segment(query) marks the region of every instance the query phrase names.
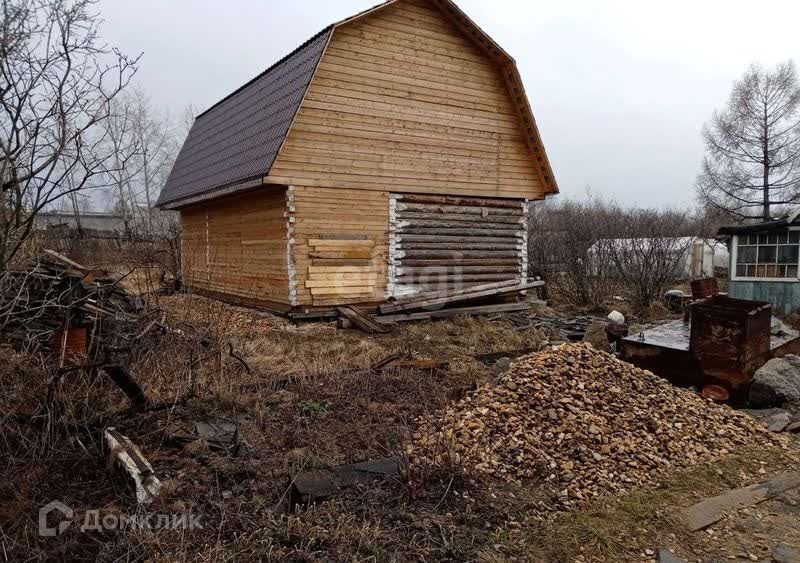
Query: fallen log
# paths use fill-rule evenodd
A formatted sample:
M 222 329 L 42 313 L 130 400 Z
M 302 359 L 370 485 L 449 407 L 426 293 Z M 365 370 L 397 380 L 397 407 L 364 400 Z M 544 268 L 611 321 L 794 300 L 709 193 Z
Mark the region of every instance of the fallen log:
M 387 324 L 405 322 L 424 320 L 448 318 L 464 315 L 467 316 L 472 316 L 488 314 L 500 312 L 521 311 L 530 310 L 532 304 L 524 303 L 516 303 L 447 309 L 443 309 L 435 311 L 381 316 L 376 319 L 381 323 Z
M 431 298 L 427 296 L 422 296 L 418 300 L 406 301 L 402 303 L 382 305 L 380 308 L 381 313 L 394 313 L 406 311 L 410 311 L 441 306 L 478 299 L 499 296 L 505 296 L 535 288 L 544 286 L 545 282 L 539 281 L 523 284 L 518 284 L 518 281 L 514 280 L 515 284 L 511 285 L 504 284 L 498 287 L 484 290 L 479 287 L 466 292 L 462 292 L 452 295 Z
M 394 298 L 392 303 L 381 305 L 380 312 L 391 312 L 391 308 L 399 305 L 418 302 L 422 300 L 427 300 L 451 296 L 455 296 L 495 289 L 499 289 L 514 286 L 519 284 L 519 280 L 509 280 L 500 282 L 488 284 L 475 285 L 461 289 L 455 289 L 420 293 L 405 297 Z

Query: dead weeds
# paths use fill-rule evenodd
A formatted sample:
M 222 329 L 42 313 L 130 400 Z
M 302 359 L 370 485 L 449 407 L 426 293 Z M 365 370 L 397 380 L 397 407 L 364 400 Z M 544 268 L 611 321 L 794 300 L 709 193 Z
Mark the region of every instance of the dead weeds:
M 682 476 L 676 478 L 677 496 L 664 493 L 604 508 L 545 524 L 528 514 L 548 499 L 535 482 L 516 485 L 466 477 L 453 467 L 418 483 L 403 476 L 372 487 L 349 490 L 326 503 L 304 511 L 286 512 L 285 501 L 291 479 L 301 471 L 400 453 L 418 418 L 461 398 L 478 384 L 497 378 L 498 373 L 473 358 L 476 354 L 538 347 L 554 336 L 537 330 L 516 331 L 509 322 L 470 319 L 410 324 L 382 337 L 335 330 L 332 323 L 293 324 L 282 319 L 194 297 L 180 295 L 158 299 L 170 326 L 194 330 L 192 340 L 168 335 L 148 335 L 145 352 L 135 357 L 129 371 L 153 401 L 167 404 L 155 412 L 132 411 L 126 397 L 109 381 L 75 372 L 58 388 L 58 413 L 40 409 L 53 375 L 43 362 L 0 348 L 0 517 L 0 553 L 10 560 L 49 558 L 229 561 L 244 559 L 345 560 L 499 560 L 504 558 L 570 560 L 578 555 L 597 560 L 608 553 L 624 560 L 652 538 L 624 538 L 624 526 L 656 527 L 655 512 L 663 503 L 684 502 L 691 493 Z M 83 533 L 74 525 L 58 538 L 41 538 L 37 532 L 37 510 L 54 499 L 72 507 L 76 523 L 91 509 L 116 517 L 140 514 L 199 514 L 202 530 L 130 529 Z M 163 494 L 146 510 L 137 506 L 125 484 L 107 473 L 101 441 L 102 427 L 112 424 L 141 448 L 164 484 Z M 177 428 L 209 418 L 236 421 L 247 446 L 234 458 L 194 443 L 181 448 L 170 445 L 166 437 Z M 372 364 L 391 353 L 449 361 L 449 370 L 369 370 Z M 765 460 L 768 471 L 786 460 L 743 452 L 734 456 L 730 479 L 708 475 L 709 486 L 725 487 L 753 459 Z M 620 525 L 612 528 L 599 527 L 604 514 Z M 652 505 L 653 511 L 635 512 L 639 504 Z

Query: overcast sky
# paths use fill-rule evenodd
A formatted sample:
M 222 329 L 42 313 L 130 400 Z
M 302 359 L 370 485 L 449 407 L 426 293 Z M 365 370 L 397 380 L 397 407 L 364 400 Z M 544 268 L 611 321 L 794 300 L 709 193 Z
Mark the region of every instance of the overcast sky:
M 791 58 L 800 61 L 800 3 L 796 0 L 767 0 L 768 10 L 740 0 L 674 0 L 668 3 L 636 0 L 566 0 L 558 3 L 538 0 L 456 0 L 461 7 L 517 60 L 562 194 L 582 198 L 589 186 L 592 193 L 643 205 L 681 205 L 694 201 L 694 183 L 704 151 L 700 135 L 702 124 L 726 101 L 731 85 L 753 61 L 769 65 Z M 190 103 L 203 110 L 281 58 L 326 25 L 374 5 L 376 0 L 136 0 L 100 0 L 105 40 L 129 54 L 144 53 L 137 80 L 155 103 L 178 115 Z

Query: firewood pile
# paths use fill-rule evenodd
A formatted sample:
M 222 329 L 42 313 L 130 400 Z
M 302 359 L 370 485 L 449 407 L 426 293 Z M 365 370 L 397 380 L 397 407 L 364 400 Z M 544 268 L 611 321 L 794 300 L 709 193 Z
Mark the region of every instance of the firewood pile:
M 135 338 L 146 318 L 144 301 L 121 287 L 118 280 L 113 280 L 51 251 L 33 260 L 24 268 L 6 273 L 0 285 L 0 336 L 19 346 L 59 349 L 61 339 L 75 338 L 74 333 L 82 335 L 78 339 L 84 341 L 77 346 L 85 348 L 88 334 L 96 342 L 103 340 L 106 348 L 113 348 Z
M 569 509 L 593 497 L 613 494 L 656 481 L 661 470 L 690 466 L 717 458 L 748 444 L 761 443 L 783 444 L 781 437 L 776 437 L 743 413 L 710 402 L 689 391 L 677 388 L 656 376 L 583 344 L 568 344 L 518 359 L 498 382 L 481 387 L 445 411 L 422 420 L 407 453 L 420 470 L 452 464 L 474 474 L 483 474 L 518 483 L 534 478 L 551 484 L 555 502 L 541 510 Z

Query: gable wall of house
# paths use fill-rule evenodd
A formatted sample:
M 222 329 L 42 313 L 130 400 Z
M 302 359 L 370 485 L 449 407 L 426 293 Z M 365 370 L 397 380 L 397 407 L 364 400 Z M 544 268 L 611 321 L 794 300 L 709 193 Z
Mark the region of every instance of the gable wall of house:
M 182 232 L 182 265 L 184 278 L 188 286 L 194 289 L 254 304 L 290 304 L 288 257 L 287 195 L 285 188 L 265 187 L 256 191 L 181 210 Z
M 435 8 L 424 0 L 403 0 L 336 29 L 284 145 L 270 172 L 271 180 L 283 184 L 364 190 L 531 199 L 543 199 L 544 191 L 535 161 L 525 140 L 518 115 L 498 67 Z

